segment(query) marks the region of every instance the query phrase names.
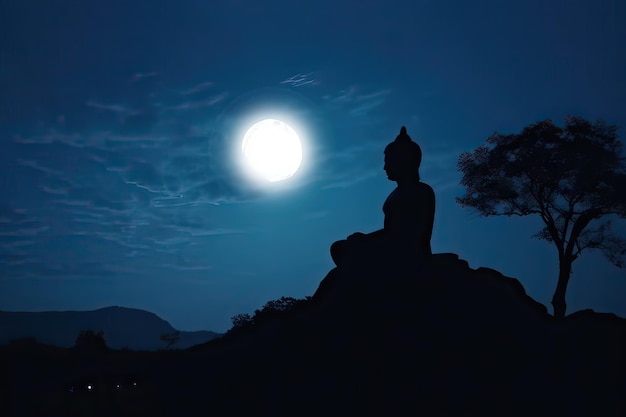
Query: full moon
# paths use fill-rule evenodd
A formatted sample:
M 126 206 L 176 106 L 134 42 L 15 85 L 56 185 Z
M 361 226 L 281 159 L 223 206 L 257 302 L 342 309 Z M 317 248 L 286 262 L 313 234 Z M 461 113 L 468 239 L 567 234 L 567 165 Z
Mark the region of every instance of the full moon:
M 293 176 L 299 170 L 302 160 L 302 145 L 298 134 L 287 123 L 274 119 L 266 119 L 252 125 L 245 134 L 242 143 L 242 151 L 246 165 L 252 175 L 270 182 L 275 182 L 285 180 Z

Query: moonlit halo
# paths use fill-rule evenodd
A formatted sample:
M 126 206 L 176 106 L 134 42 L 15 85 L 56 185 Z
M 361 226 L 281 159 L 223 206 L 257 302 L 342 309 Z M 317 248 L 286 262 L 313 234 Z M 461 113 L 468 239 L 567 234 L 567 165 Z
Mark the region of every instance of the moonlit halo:
M 278 119 L 268 118 L 253 124 L 246 132 L 241 144 L 244 166 L 247 173 L 253 179 L 274 183 L 291 178 L 299 169 L 303 160 L 302 143 L 300 137 L 290 125 Z

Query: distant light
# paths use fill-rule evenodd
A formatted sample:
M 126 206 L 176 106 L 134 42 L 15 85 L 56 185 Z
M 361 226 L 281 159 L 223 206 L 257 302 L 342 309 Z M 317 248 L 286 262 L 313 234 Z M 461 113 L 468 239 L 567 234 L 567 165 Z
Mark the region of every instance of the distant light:
M 88 384 L 87 387 L 88 390 L 92 390 L 93 386 L 92 388 L 92 385 Z
M 135 382 L 133 382 L 133 386 L 137 386 L 137 383 Z
M 119 389 L 120 388 L 120 384 L 117 384 L 116 387 L 117 388 Z

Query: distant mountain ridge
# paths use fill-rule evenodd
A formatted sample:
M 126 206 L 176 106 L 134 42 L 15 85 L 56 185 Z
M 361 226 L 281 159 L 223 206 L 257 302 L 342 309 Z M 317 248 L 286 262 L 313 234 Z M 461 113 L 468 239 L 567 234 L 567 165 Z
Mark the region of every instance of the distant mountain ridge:
M 58 311 L 36 312 L 12 312 L 0 311 L 0 344 L 5 344 L 16 339 L 33 337 L 40 343 L 63 347 L 72 347 L 80 330 L 86 330 L 103 331 L 107 346 L 114 349 L 128 348 L 134 350 L 154 350 L 165 348 L 165 343 L 160 340 L 160 335 L 173 333 L 178 331 L 166 321 L 150 311 L 116 306 L 112 306 L 90 311 Z M 220 336 L 219 333 L 208 331 L 180 331 L 180 339 L 173 347 L 182 349 L 206 342 Z

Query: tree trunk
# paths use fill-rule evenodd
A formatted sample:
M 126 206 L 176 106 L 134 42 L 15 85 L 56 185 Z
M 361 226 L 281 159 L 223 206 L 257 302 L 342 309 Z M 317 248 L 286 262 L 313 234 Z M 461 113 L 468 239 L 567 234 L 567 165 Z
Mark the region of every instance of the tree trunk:
M 565 318 L 566 304 L 565 298 L 567 286 L 571 273 L 572 264 L 573 260 L 563 256 L 559 261 L 559 274 L 557 286 L 551 302 L 554 310 L 554 317 L 557 319 L 561 319 Z

